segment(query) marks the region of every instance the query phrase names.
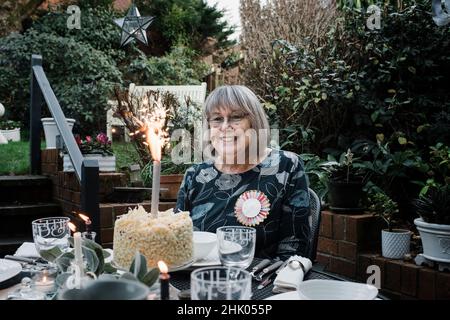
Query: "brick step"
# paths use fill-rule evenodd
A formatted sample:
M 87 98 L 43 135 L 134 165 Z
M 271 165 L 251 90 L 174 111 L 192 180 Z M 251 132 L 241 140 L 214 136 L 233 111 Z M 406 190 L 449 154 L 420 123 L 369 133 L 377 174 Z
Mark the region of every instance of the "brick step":
M 37 202 L 49 202 L 52 198 L 52 182 L 48 177 L 42 176 L 33 176 L 26 175 L 22 176 L 0 176 L 0 206 L 4 204 L 29 204 Z
M 61 216 L 62 211 L 59 205 L 52 203 L 36 203 L 38 204 L 15 205 L 4 205 L 0 206 L 0 218 L 2 222 L 0 224 L 0 239 L 5 239 L 19 237 L 31 237 L 32 233 L 31 223 L 33 220 L 45 217 L 57 216 Z
M 30 232 L 30 234 L 28 237 L 14 237 L 10 238 L 0 239 L 0 257 L 4 257 L 6 255 L 13 255 L 23 242 L 33 242 L 32 236 Z

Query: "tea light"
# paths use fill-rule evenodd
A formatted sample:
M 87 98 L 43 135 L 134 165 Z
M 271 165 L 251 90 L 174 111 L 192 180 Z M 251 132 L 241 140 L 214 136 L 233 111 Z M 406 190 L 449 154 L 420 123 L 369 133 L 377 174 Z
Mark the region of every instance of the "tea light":
M 52 277 L 49 274 L 48 270 L 44 269 L 46 270 L 43 270 L 42 274 L 39 278 L 34 281 L 34 285 L 35 289 L 44 293 L 49 291 L 53 289 L 54 285 L 54 281 Z

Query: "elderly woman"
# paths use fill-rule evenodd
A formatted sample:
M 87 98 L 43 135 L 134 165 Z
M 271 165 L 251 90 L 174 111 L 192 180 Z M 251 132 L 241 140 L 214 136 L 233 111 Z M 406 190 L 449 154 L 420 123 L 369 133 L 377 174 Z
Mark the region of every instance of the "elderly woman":
M 255 94 L 247 87 L 235 85 L 217 87 L 205 101 L 204 116 L 207 121 L 212 158 L 204 162 L 193 166 L 187 170 L 179 192 L 176 209 L 190 211 L 194 226 L 196 230 L 215 232 L 218 227 L 240 225 L 251 226 L 257 230 L 257 236 L 255 256 L 263 258 L 279 257 L 285 259 L 294 254 L 308 256 L 310 232 L 308 221 L 309 209 L 308 178 L 305 174 L 301 159 L 295 153 L 268 148 L 269 128 L 267 117 Z

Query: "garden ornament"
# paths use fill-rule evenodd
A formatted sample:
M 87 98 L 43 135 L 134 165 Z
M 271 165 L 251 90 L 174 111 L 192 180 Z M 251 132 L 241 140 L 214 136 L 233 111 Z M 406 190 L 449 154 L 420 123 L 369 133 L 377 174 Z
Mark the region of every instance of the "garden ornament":
M 141 17 L 138 9 L 133 3 L 126 16 L 126 17 L 114 20 L 115 23 L 122 29 L 121 40 L 121 47 L 125 46 L 135 38 L 136 39 L 146 45 L 148 45 L 146 30 L 150 25 L 154 19 L 154 17 Z

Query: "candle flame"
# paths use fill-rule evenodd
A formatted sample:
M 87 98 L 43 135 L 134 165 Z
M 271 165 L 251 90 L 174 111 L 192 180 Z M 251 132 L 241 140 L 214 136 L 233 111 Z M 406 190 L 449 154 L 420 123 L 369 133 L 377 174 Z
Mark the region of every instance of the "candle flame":
M 71 231 L 74 232 L 75 232 L 77 228 L 76 228 L 75 224 L 74 224 L 71 222 L 68 223 L 68 224 Z
M 91 221 L 89 217 L 83 214 L 80 213 L 78 214 L 81 219 L 87 224 L 91 223 Z
M 168 268 L 166 264 L 167 263 L 165 263 L 162 261 L 158 261 L 158 268 L 159 268 L 161 273 L 168 273 Z

